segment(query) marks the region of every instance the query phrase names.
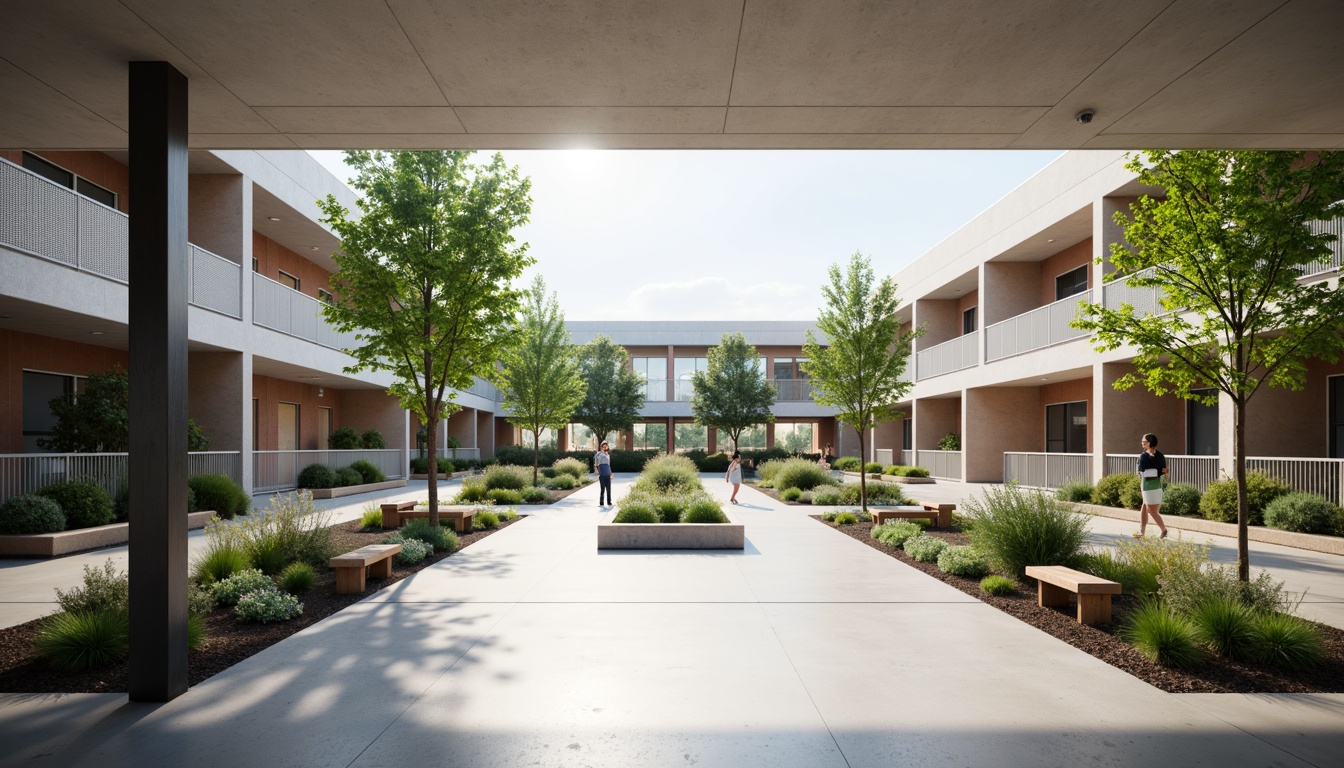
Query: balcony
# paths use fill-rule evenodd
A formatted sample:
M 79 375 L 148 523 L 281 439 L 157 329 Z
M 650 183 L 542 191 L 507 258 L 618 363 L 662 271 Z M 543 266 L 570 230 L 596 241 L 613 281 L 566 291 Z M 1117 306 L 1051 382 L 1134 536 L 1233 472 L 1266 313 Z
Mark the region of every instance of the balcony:
M 17 251 L 125 285 L 129 278 L 128 216 L 6 161 L 0 160 L 0 244 Z M 189 304 L 236 318 L 241 318 L 241 266 L 195 245 L 188 244 Z
M 978 365 L 979 361 L 978 341 L 980 337 L 979 332 L 974 331 L 915 353 L 915 381 L 927 379 Z
M 1080 302 L 1091 302 L 1092 292 L 1090 290 L 1060 300 L 993 325 L 986 327 L 986 363 L 1085 337 L 1089 333 L 1071 327 L 1070 322 L 1078 315 Z

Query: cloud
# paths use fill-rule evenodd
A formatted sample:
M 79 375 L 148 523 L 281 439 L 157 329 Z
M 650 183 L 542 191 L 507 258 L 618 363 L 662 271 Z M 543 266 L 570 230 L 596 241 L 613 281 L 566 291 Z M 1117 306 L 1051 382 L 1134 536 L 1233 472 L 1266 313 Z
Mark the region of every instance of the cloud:
M 816 319 L 819 294 L 815 287 L 801 284 L 771 281 L 748 284 L 735 283 L 723 277 L 708 276 L 687 281 L 662 281 L 645 283 L 632 290 L 628 295 L 601 308 L 603 317 L 636 320 L 812 320 Z

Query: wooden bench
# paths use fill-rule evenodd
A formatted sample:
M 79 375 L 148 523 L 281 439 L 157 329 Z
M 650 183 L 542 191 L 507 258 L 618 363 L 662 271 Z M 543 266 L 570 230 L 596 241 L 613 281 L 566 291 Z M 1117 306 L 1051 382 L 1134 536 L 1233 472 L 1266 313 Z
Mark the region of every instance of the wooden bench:
M 401 514 L 404 511 L 408 511 L 413 510 L 417 502 L 413 500 L 407 501 L 388 502 L 381 504 L 380 508 L 382 515 L 382 527 L 385 529 L 393 529 L 398 528 L 402 525 Z
M 366 574 L 375 578 L 391 578 L 394 557 L 403 550 L 401 544 L 377 544 L 365 546 L 351 552 L 331 558 L 328 564 L 336 571 L 337 590 L 338 594 L 358 594 L 364 592 L 366 581 Z
M 1027 566 L 1025 575 L 1038 581 L 1038 604 L 1043 607 L 1065 606 L 1069 604 L 1071 593 L 1077 595 L 1077 619 L 1079 623 L 1092 625 L 1110 623 L 1112 615 L 1111 606 L 1111 596 L 1122 592 L 1121 584 L 1061 566 Z
M 401 527 L 408 519 L 417 518 L 429 519 L 429 509 L 415 510 L 416 501 L 409 502 L 394 502 L 381 505 L 382 517 L 382 528 L 391 530 Z M 454 529 L 457 533 L 469 533 L 472 529 L 472 524 L 476 510 L 472 508 L 454 508 L 440 507 L 439 514 L 441 521 L 452 520 Z
M 924 518 L 929 520 L 930 525 L 942 527 L 947 527 L 940 523 L 940 515 L 936 510 L 932 511 L 917 505 L 903 506 L 891 509 L 870 509 L 874 526 L 881 525 L 889 520 L 898 519 Z

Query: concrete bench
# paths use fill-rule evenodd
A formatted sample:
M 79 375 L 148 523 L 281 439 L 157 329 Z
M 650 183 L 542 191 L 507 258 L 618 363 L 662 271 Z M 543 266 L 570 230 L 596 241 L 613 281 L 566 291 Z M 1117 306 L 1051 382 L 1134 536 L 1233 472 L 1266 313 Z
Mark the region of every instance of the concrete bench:
M 411 502 L 395 502 L 382 505 L 382 527 L 389 530 L 399 528 L 409 519 L 415 518 L 428 519 L 429 509 L 415 509 L 416 502 Z M 452 521 L 454 529 L 457 533 L 471 533 L 474 516 L 477 511 L 473 508 L 454 508 L 440 507 L 439 514 L 441 521 Z
M 945 527 L 947 526 L 940 523 L 939 513 L 935 510 L 927 510 L 923 506 L 911 505 L 885 509 L 872 508 L 870 511 L 874 526 L 885 524 L 888 520 L 899 519 L 924 518 L 929 520 L 930 525 Z
M 403 550 L 401 544 L 378 544 L 365 546 L 351 552 L 331 558 L 328 564 L 336 571 L 337 594 L 357 594 L 364 592 L 367 574 L 375 578 L 389 578 L 392 574 L 393 558 Z
M 1070 594 L 1077 594 L 1077 619 L 1079 623 L 1092 625 L 1110 623 L 1112 617 L 1111 596 L 1122 592 L 1121 584 L 1061 566 L 1027 566 L 1025 575 L 1038 581 L 1038 604 L 1043 607 L 1067 606 L 1070 601 Z

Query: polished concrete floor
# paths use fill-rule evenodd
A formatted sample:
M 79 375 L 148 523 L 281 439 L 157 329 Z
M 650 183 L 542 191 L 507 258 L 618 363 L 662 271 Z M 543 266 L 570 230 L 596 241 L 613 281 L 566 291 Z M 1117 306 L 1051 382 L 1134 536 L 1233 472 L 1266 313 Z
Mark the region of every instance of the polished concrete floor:
M 428 765 L 498 766 L 1285 765 L 1335 765 L 1344 750 L 1344 696 L 1181 696 L 1164 693 L 807 517 L 808 508 L 784 507 L 747 488 L 741 493 L 748 543 L 744 552 L 597 552 L 595 523 L 612 515 L 596 507 L 596 488 L 591 486 L 247 660 L 163 705 L 128 704 L 124 695 L 0 695 L 0 734 L 5 764 L 99 766 L 179 765 L 380 766 Z M 727 485 L 705 476 L 710 490 L 727 497 Z

